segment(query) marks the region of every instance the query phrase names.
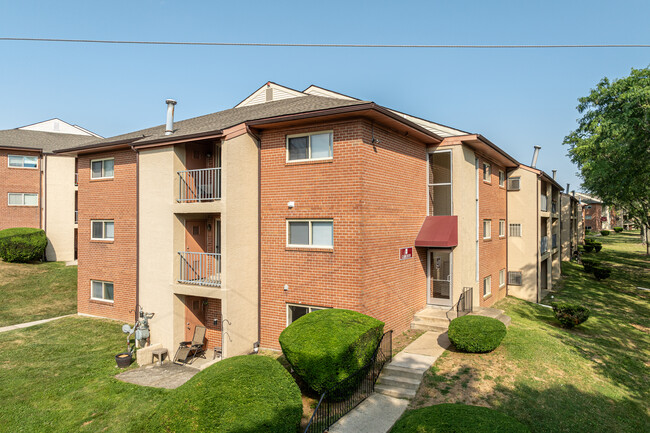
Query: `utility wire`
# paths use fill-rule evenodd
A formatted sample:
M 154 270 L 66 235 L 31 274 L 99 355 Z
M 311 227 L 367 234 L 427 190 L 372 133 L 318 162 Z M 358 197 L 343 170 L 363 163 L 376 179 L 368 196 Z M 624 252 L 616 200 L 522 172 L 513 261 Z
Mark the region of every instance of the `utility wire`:
M 488 44 L 371 44 L 334 44 L 312 43 L 283 43 L 207 42 L 152 41 L 108 40 L 80 39 L 43 38 L 0 37 L 0 41 L 41 42 L 72 43 L 117 44 L 140 45 L 162 45 L 203 46 L 250 47 L 297 47 L 320 48 L 392 48 L 457 49 L 545 49 L 568 48 L 650 48 L 650 44 L 500 44 L 496 45 Z

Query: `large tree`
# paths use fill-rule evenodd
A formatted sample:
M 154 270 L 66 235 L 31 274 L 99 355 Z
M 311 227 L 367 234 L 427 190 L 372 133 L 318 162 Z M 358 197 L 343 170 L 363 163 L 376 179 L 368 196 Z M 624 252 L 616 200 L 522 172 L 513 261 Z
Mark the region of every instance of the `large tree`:
M 569 156 L 579 167 L 584 189 L 600 197 L 604 202 L 626 209 L 632 217 L 643 227 L 646 241 L 646 254 L 650 254 L 650 242 L 648 235 L 650 228 L 650 69 L 633 69 L 628 77 L 611 81 L 606 78 L 602 79 L 589 95 L 579 99 L 578 111 L 583 116 L 578 121 L 578 127 L 564 139 L 564 144 L 569 145 Z

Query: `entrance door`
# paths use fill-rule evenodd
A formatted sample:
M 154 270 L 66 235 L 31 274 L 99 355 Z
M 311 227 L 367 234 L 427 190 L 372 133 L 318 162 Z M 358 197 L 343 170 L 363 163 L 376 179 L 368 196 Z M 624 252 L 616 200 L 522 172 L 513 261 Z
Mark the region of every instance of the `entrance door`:
M 190 221 L 186 221 L 186 237 L 185 239 L 186 251 L 193 252 L 199 252 L 203 253 L 207 252 L 207 225 L 205 220 L 192 220 Z
M 186 230 L 185 241 L 186 251 L 182 263 L 185 280 L 200 284 L 211 274 L 213 266 L 211 262 L 212 257 L 205 254 L 207 251 L 207 222 L 204 220 L 190 220 L 185 223 Z
M 205 309 L 203 305 L 203 299 L 198 297 L 190 296 L 185 296 L 185 341 L 191 341 L 193 337 L 195 328 L 197 326 L 205 326 Z
M 448 250 L 432 250 L 429 251 L 428 266 L 428 292 L 427 303 L 433 305 L 452 306 L 452 281 L 451 277 L 452 269 L 452 253 Z

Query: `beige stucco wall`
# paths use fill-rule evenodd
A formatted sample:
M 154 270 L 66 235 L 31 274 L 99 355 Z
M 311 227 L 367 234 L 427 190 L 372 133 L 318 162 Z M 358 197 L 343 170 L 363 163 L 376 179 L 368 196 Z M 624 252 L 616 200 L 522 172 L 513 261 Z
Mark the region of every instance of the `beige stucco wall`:
M 46 186 L 44 206 L 46 233 L 49 241 L 46 251 L 47 261 L 69 261 L 74 260 L 74 230 L 76 226 L 74 221 L 75 201 L 75 187 L 74 183 L 75 163 L 75 157 L 45 155 L 45 182 Z
M 571 257 L 571 244 L 572 240 L 575 242 L 574 236 L 575 232 L 572 226 L 573 222 L 571 217 L 572 205 L 572 200 L 568 194 L 561 194 L 561 211 L 560 220 L 561 228 L 560 226 L 561 260 L 564 261 L 568 261 Z
M 520 190 L 516 191 L 509 190 L 507 198 L 508 224 L 522 224 L 522 237 L 516 237 L 508 236 L 508 271 L 522 271 L 522 286 L 508 285 L 508 294 L 528 301 L 536 302 L 538 294 L 538 254 L 540 241 L 538 208 L 539 194 L 539 183 L 537 174 L 524 169 L 519 168 L 509 172 L 508 177 L 520 177 Z
M 259 273 L 258 269 L 259 259 L 259 151 L 257 141 L 247 133 L 222 142 L 222 202 L 223 210 L 221 218 L 222 266 L 222 286 L 225 296 L 222 306 L 223 319 L 227 321 L 224 327 L 224 355 L 227 357 L 251 352 L 254 344 L 258 339 Z

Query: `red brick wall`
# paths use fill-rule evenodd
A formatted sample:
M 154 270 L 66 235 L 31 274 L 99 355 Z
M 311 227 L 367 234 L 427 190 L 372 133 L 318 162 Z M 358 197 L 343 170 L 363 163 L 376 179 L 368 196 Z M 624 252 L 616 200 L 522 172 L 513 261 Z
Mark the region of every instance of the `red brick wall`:
M 353 309 L 385 321 L 386 329 L 403 330 L 408 326 L 414 312 L 423 307 L 426 297 L 426 268 L 419 256 L 400 262 L 398 248 L 412 245 L 426 213 L 426 150 L 424 145 L 406 139 L 375 126 L 375 137 L 381 141 L 374 148 L 371 144 L 370 124 L 359 120 L 264 132 L 261 137 L 261 343 L 263 347 L 278 347 L 277 338 L 286 325 L 286 303 Z M 334 220 L 334 247 L 330 251 L 286 247 L 286 218 L 325 218 Z M 286 134 L 333 130 L 333 160 L 299 163 L 286 163 Z M 287 208 L 288 201 L 295 201 L 295 209 Z M 282 290 L 286 283 L 290 288 L 286 291 Z
M 600 231 L 602 227 L 601 216 L 602 218 L 602 205 L 598 204 L 587 204 L 584 209 L 585 209 L 585 219 L 584 223 L 585 227 L 590 226 L 592 231 Z M 591 219 L 587 219 L 586 216 L 591 216 Z M 592 208 L 588 208 L 589 205 Z
M 503 167 L 490 160 L 478 154 L 480 171 L 479 192 L 479 228 L 480 232 L 479 243 L 479 280 L 478 284 L 480 305 L 488 307 L 506 296 L 507 278 L 507 246 L 508 224 L 506 217 L 507 212 L 506 203 L 506 182 L 503 187 L 499 186 L 499 171 L 506 172 Z M 491 220 L 491 239 L 483 239 L 483 222 L 486 218 Z M 491 278 L 491 295 L 483 297 L 483 281 L 489 274 Z M 483 162 L 488 162 L 491 166 L 490 183 L 483 180 Z M 499 237 L 499 220 L 506 220 L 505 236 Z M 505 284 L 499 288 L 499 272 L 505 268 Z
M 40 191 L 41 173 L 42 158 L 39 158 L 37 169 L 27 168 L 14 168 L 8 166 L 8 154 L 15 155 L 39 156 L 39 152 L 11 151 L 0 151 L 0 230 L 8 228 L 19 227 L 25 227 L 40 228 L 40 204 L 42 191 Z M 8 193 L 34 193 L 39 195 L 39 206 L 8 206 Z
M 136 304 L 136 155 L 132 149 L 79 156 L 78 219 L 78 312 L 133 322 Z M 90 160 L 115 157 L 114 179 L 90 180 Z M 91 221 L 95 219 L 114 219 L 114 241 L 91 241 Z M 114 283 L 114 303 L 90 300 L 90 280 L 110 281 Z
M 205 316 L 206 336 L 207 342 L 205 346 L 209 356 L 211 351 L 215 348 L 221 348 L 221 340 L 222 322 L 221 311 L 222 311 L 220 299 L 206 298 L 208 304 L 205 310 Z M 214 326 L 214 319 L 218 319 L 218 325 Z

